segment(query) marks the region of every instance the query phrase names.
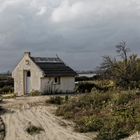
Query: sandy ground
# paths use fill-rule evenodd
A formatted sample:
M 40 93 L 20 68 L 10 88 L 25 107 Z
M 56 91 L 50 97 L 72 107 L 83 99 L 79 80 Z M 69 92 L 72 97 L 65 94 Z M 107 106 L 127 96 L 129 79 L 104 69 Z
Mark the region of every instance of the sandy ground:
M 84 134 L 74 132 L 72 127 L 71 126 L 71 122 L 64 120 L 59 117 L 56 117 L 54 114 L 56 107 L 49 105 L 48 106 L 44 105 L 45 101 L 48 97 L 42 97 L 21 97 L 14 99 L 10 99 L 4 100 L 3 105 L 3 107 L 8 109 L 9 111 L 6 113 L 2 115 L 3 120 L 6 126 L 6 135 L 5 140 L 90 140 L 93 138 L 90 138 Z M 25 131 L 29 123 L 30 121 L 33 125 L 42 127 L 45 130 L 38 134 L 30 135 Z

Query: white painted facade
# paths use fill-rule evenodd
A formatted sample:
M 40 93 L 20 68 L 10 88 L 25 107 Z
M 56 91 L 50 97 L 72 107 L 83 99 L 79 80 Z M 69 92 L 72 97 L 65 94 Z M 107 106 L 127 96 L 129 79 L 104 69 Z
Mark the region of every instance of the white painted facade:
M 26 51 L 22 59 L 16 67 L 12 73 L 12 77 L 14 78 L 14 92 L 19 96 L 25 95 L 31 93 L 29 92 L 34 91 L 36 90 L 42 92 L 47 91 L 51 91 L 49 90 L 56 92 L 54 91 L 69 92 L 73 92 L 75 87 L 75 77 L 73 76 L 55 77 L 49 77 L 45 76 L 44 78 L 44 73 L 33 61 L 30 56 L 30 53 Z M 59 81 L 56 81 L 56 77 L 58 79 Z
M 58 83 L 55 82 L 55 77 L 49 77 L 45 78 L 41 78 L 41 91 L 47 91 L 49 92 L 54 91 L 58 92 L 56 91 L 60 92 L 58 91 L 67 92 L 73 92 L 75 87 L 75 78 L 73 77 L 60 77 L 60 82 Z

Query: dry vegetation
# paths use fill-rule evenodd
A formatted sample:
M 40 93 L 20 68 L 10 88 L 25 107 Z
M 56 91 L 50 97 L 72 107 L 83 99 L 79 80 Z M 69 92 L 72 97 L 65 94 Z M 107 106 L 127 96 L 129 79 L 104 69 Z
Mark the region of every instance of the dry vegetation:
M 127 137 L 140 130 L 140 92 L 134 91 L 122 91 L 120 92 L 116 91 L 112 91 L 114 92 L 98 93 L 100 92 L 91 93 L 88 95 L 82 95 L 78 97 L 73 98 L 70 100 L 66 102 L 57 109 L 56 114 L 57 115 L 63 116 L 65 119 L 69 119 L 73 120 L 76 124 L 74 129 L 80 132 L 98 132 L 98 134 L 96 138 L 98 140 L 118 140 Z
M 14 82 L 11 76 L 9 75 L 5 75 L 7 74 L 3 75 L 0 75 L 0 95 L 4 94 L 11 93 L 13 92 L 13 88 Z
M 33 125 L 30 121 L 28 124 L 28 127 L 26 128 L 26 132 L 30 134 L 31 135 L 38 134 L 42 133 L 40 132 L 45 130 L 42 128 L 43 127 Z

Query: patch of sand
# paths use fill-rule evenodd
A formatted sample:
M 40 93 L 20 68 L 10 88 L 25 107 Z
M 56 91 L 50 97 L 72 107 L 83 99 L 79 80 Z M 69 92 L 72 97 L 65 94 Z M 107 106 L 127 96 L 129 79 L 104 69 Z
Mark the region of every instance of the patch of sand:
M 2 105 L 6 108 L 10 109 L 13 112 L 8 112 L 2 115 L 3 120 L 6 126 L 6 135 L 5 140 L 90 140 L 92 139 L 85 135 L 80 133 L 74 132 L 68 121 L 66 121 L 57 117 L 52 113 L 54 109 L 55 108 L 51 106 L 47 106 L 43 105 L 47 97 L 24 97 L 20 98 L 7 100 L 4 101 L 6 102 Z M 25 130 L 27 127 L 30 121 L 33 125 L 42 127 L 45 130 L 38 134 L 32 135 L 28 134 Z

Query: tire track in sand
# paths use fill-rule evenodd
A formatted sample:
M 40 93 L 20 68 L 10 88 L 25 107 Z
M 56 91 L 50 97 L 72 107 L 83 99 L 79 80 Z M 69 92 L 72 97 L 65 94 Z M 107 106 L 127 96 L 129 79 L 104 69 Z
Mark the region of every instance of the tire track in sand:
M 5 140 L 90 140 L 92 139 L 88 137 L 83 134 L 74 132 L 70 129 L 66 127 L 60 125 L 60 119 L 59 119 L 54 115 L 48 111 L 48 107 L 44 106 L 37 106 L 29 108 L 29 106 L 27 109 L 25 105 L 22 109 L 22 110 L 15 109 L 15 112 L 13 113 L 8 113 L 3 115 L 2 117 L 4 122 L 6 126 L 6 135 Z M 31 122 L 33 125 L 40 126 L 45 130 L 40 133 L 40 134 L 30 136 L 25 130 L 27 128 L 28 124 L 28 122 Z

